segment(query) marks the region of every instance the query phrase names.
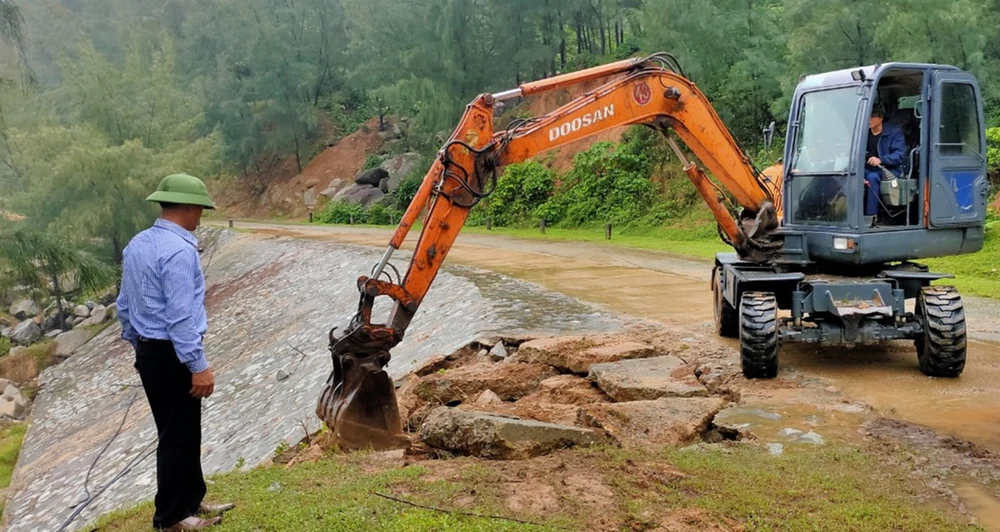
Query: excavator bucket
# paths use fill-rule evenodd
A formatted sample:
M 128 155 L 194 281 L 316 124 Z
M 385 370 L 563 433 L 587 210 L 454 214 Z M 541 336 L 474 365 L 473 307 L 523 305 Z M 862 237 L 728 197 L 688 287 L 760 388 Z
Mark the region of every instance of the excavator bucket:
M 339 444 L 348 449 L 368 449 L 383 450 L 405 448 L 409 447 L 409 439 L 404 436 L 393 382 L 384 369 L 389 359 L 388 351 L 366 354 L 350 352 L 341 352 L 349 342 L 338 342 L 331 347 L 334 368 L 319 399 L 316 413 L 333 432 Z

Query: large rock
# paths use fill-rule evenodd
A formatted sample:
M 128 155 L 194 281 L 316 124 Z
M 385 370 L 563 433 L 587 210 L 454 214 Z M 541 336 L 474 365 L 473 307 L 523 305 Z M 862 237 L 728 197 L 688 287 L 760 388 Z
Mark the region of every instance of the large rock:
M 25 299 L 16 302 L 10 306 L 9 313 L 19 320 L 24 320 L 41 314 L 42 310 L 37 303 L 29 299 Z
M 16 419 L 20 419 L 24 416 L 26 408 L 25 405 L 20 405 L 13 400 L 5 396 L 0 396 L 0 417 L 4 417 Z
M 345 181 L 344 179 L 339 178 L 331 181 L 327 187 L 320 194 L 330 199 L 334 198 L 339 191 L 344 187 Z
M 516 357 L 518 361 L 545 364 L 581 375 L 587 375 L 594 364 L 606 363 L 629 359 L 654 357 L 659 354 L 653 346 L 638 342 L 617 340 L 605 337 L 596 337 L 592 339 L 584 337 L 555 337 L 532 340 L 521 344 Z
M 355 203 L 367 207 L 381 200 L 386 195 L 378 188 L 365 185 L 354 184 L 348 186 L 341 190 L 330 200 L 334 202 Z
M 709 391 L 699 383 L 693 372 L 687 371 L 682 360 L 673 356 L 664 356 L 642 359 L 635 359 L 595 365 L 591 367 L 589 377 L 606 393 L 617 402 L 652 400 L 664 397 L 708 397 Z
M 107 309 L 102 305 L 96 305 L 91 312 L 91 316 L 79 324 L 80 327 L 99 325 L 105 322 L 107 318 Z
M 87 342 L 93 336 L 92 332 L 84 328 L 80 328 L 75 330 L 61 334 L 55 338 L 56 347 L 55 356 L 67 357 Z
M 417 169 L 421 161 L 421 156 L 416 153 L 409 152 L 387 159 L 378 167 L 388 173 L 388 178 L 386 184 L 386 188 L 390 192 L 398 188 L 400 182 L 411 173 Z
M 91 312 L 90 308 L 85 305 L 77 305 L 73 310 L 73 315 L 78 317 L 85 318 L 89 317 Z
M 417 386 L 415 392 L 417 396 L 425 401 L 444 404 L 455 401 L 470 402 L 481 393 L 491 389 L 496 395 L 505 400 L 515 400 L 534 392 L 541 382 L 556 375 L 555 371 L 547 366 L 535 364 L 475 364 L 448 370 L 426 376 Z
M 465 410 L 483 411 L 503 416 L 509 416 L 562 425 L 573 425 L 578 422 L 580 405 L 608 401 L 607 395 L 586 379 L 571 375 L 559 375 L 540 382 L 535 392 L 514 402 L 494 401 L 484 401 L 482 397 L 491 391 L 484 392 L 472 403 L 464 403 L 458 407 Z
M 45 337 L 48 338 L 54 338 L 61 334 L 66 332 L 60 329 L 53 329 L 45 333 Z
M 378 187 L 382 179 L 388 178 L 389 174 L 384 169 L 378 168 L 373 168 L 360 173 L 354 178 L 354 182 L 359 185 L 367 185 L 373 187 Z
M 580 412 L 581 416 L 580 420 L 583 425 L 605 430 L 612 439 L 627 447 L 658 448 L 667 445 L 679 445 L 689 443 L 695 440 L 707 429 L 709 424 L 726 402 L 721 398 L 662 398 L 652 401 L 640 401 L 620 403 L 601 403 L 582 406 Z
M 4 388 L 2 395 L 4 398 L 8 398 L 12 400 L 16 403 L 22 406 L 27 406 L 28 402 L 27 398 L 22 395 L 19 389 L 12 384 L 8 383 Z
M 5 327 L 0 327 L 0 337 L 4 337 L 8 338 L 10 337 L 11 327 L 3 326 Z
M 32 319 L 28 319 L 19 323 L 12 328 L 10 334 L 10 338 L 15 343 L 24 346 L 28 346 L 36 342 L 42 338 L 43 332 L 40 326 Z
M 421 437 L 429 446 L 458 453 L 491 459 L 524 459 L 545 454 L 559 449 L 582 445 L 598 444 L 606 441 L 601 433 L 593 430 L 500 416 L 439 406 L 431 411 L 420 431 Z

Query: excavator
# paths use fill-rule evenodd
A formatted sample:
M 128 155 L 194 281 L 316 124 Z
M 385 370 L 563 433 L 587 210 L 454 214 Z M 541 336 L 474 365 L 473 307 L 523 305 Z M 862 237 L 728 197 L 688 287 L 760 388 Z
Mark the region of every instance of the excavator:
M 966 362 L 966 329 L 962 298 L 953 287 L 931 283 L 953 275 L 933 272 L 912 260 L 975 252 L 983 247 L 988 191 L 982 98 L 976 77 L 949 65 L 888 63 L 806 76 L 799 81 L 792 99 L 782 162 L 761 173 L 733 136 L 703 93 L 686 77 L 673 55 L 656 53 L 523 84 L 514 89 L 475 97 L 435 160 L 398 225 L 381 260 L 357 281 L 360 297 L 356 313 L 341 333 L 334 327 L 329 334 L 333 367 L 315 410 L 345 448 L 395 448 L 406 447 L 393 384 L 385 368 L 445 260 L 472 208 L 493 191 L 504 167 L 611 128 L 639 124 L 660 131 L 718 223 L 719 235 L 734 251 L 717 254 L 711 278 L 716 333 L 739 340 L 741 367 L 746 378 L 772 378 L 777 375 L 779 345 L 796 342 L 847 347 L 897 340 L 914 341 L 920 370 L 931 377 L 958 377 Z M 864 180 L 870 115 L 875 105 L 884 110 L 884 120 L 903 131 L 907 146 L 903 164 L 893 173 L 880 164 L 883 177 L 877 191 Z M 605 83 L 540 117 L 516 120 L 498 132 L 493 124 L 500 102 L 597 81 Z M 404 276 L 389 262 L 423 212 L 423 225 Z M 380 296 L 393 300 L 387 323 L 372 323 L 373 305 Z M 877 196 L 878 212 L 865 212 L 868 193 Z

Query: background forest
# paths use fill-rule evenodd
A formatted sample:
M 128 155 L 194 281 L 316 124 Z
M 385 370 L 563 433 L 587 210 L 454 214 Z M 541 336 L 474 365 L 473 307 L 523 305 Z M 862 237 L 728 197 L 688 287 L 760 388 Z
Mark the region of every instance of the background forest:
M 712 101 L 731 130 L 751 153 L 761 153 L 761 128 L 776 120 L 780 138 L 791 92 L 802 74 L 893 60 L 949 63 L 976 73 L 984 87 L 990 124 L 1000 126 L 1000 0 L 826 0 L 334 0 L 0 0 L 0 34 L 5 44 L 0 65 L 0 218 L 22 219 L 17 226 L 83 243 L 107 263 L 118 263 L 124 243 L 155 216 L 155 209 L 141 201 L 161 176 L 178 171 L 259 181 L 277 161 L 293 157 L 299 171 L 321 150 L 372 117 L 394 117 L 406 123 L 402 149 L 430 155 L 440 146 L 435 133 L 452 128 L 467 102 L 477 94 L 512 87 L 519 83 L 652 51 L 671 51 Z M 632 132 L 618 148 L 602 145 L 578 156 L 575 167 L 564 177 L 532 162 L 508 171 L 509 179 L 477 216 L 492 214 L 498 225 L 526 223 L 541 217 L 567 225 L 610 222 L 656 227 L 698 203 L 684 183 L 651 185 L 648 175 L 664 167 L 662 149 L 648 136 Z M 379 208 L 382 222 L 385 210 L 405 207 L 412 182 Z M 617 190 L 598 201 L 587 187 Z M 332 205 L 324 215 L 335 222 L 343 206 Z

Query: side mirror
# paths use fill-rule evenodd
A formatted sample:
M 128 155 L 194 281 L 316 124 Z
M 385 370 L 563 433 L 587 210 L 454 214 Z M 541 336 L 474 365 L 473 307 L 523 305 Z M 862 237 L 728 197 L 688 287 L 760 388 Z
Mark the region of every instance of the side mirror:
M 765 150 L 770 150 L 771 146 L 773 142 L 775 130 L 775 123 L 773 120 L 769 125 L 762 130 L 764 142 L 764 146 Z

